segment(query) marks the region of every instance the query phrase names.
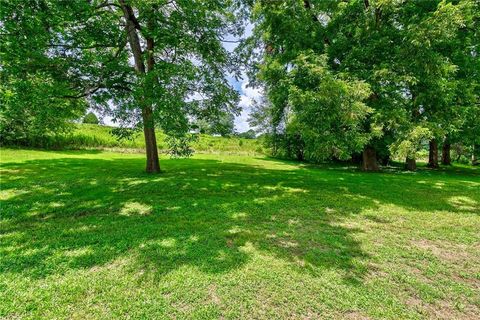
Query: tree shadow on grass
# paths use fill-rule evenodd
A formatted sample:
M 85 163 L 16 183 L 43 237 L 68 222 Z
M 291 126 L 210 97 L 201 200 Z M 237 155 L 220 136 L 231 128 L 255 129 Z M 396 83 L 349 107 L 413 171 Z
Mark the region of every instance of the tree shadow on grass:
M 470 212 L 478 207 L 478 199 L 472 199 L 468 189 L 459 189 L 447 183 L 435 201 L 423 197 L 417 193 L 431 194 L 432 183 L 445 177 L 426 178 L 431 184 L 418 184 L 418 177 L 390 174 L 368 175 L 341 169 L 329 170 L 291 167 L 271 169 L 259 166 L 195 159 L 163 161 L 164 174 L 150 175 L 141 172 L 144 159 L 95 159 L 61 158 L 2 164 L 2 198 L 0 224 L 0 272 L 21 273 L 29 277 L 41 278 L 53 274 L 62 274 L 71 270 L 103 266 L 122 258 L 134 259 L 132 267 L 161 276 L 182 266 L 194 266 L 207 273 L 223 273 L 240 267 L 251 259 L 251 253 L 244 248 L 251 247 L 290 263 L 301 272 L 320 272 L 327 269 L 340 270 L 350 283 L 358 283 L 367 271 L 368 255 L 363 252 L 356 237 L 359 229 L 341 225 L 343 220 L 364 210 L 390 203 L 422 211 L 440 208 L 461 212 Z M 452 196 L 471 200 L 469 208 L 456 206 L 449 200 Z M 476 187 L 475 181 L 470 181 L 472 188 Z

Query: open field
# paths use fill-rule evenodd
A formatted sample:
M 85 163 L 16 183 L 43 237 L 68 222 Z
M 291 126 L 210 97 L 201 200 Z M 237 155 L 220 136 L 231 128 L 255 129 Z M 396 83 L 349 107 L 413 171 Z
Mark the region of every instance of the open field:
M 320 318 L 357 319 L 379 318 L 398 319 L 444 318 L 449 319 L 478 319 L 480 309 L 480 169 L 456 166 L 435 171 L 422 168 L 414 174 L 392 169 L 382 173 L 363 173 L 350 166 L 311 166 L 259 157 L 197 154 L 193 159 L 161 160 L 162 175 L 143 174 L 144 156 L 140 154 L 120 154 L 91 150 L 62 152 L 1 149 L 0 272 L 0 318 L 12 319 L 65 318 L 71 319 L 166 318 L 186 319 L 241 318 L 270 319 L 316 319 Z
M 51 135 L 27 142 L 30 146 L 51 149 L 104 149 L 116 151 L 126 151 L 131 152 L 138 151 L 142 152 L 145 147 L 145 142 L 143 132 L 139 132 L 130 139 L 124 139 L 120 140 L 111 134 L 113 127 L 93 124 L 75 124 L 71 133 Z M 258 155 L 265 152 L 261 141 L 257 139 L 247 139 L 235 137 L 223 137 L 204 134 L 199 134 L 196 141 L 192 142 L 192 148 L 198 153 L 218 153 L 250 155 Z M 167 142 L 165 140 L 166 136 L 160 130 L 156 130 L 158 148 L 165 153 L 168 148 Z

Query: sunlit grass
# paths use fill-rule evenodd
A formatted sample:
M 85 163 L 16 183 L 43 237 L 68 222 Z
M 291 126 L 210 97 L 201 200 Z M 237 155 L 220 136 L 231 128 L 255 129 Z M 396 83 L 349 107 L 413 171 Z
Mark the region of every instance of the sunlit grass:
M 0 318 L 53 318 L 100 319 L 135 318 L 256 319 L 381 318 L 476 318 L 480 312 L 480 178 L 478 169 L 466 167 L 443 168 L 436 171 L 421 168 L 417 173 L 408 173 L 392 168 L 383 173 L 361 173 L 354 167 L 335 165 L 311 166 L 259 157 L 198 154 L 192 159 L 162 159 L 162 175 L 144 174 L 144 155 L 88 151 L 51 152 L 1 149 L 0 276 Z
M 113 127 L 91 124 L 74 124 L 74 128 L 71 132 L 64 134 L 51 135 L 30 141 L 30 146 L 51 149 L 90 149 L 94 148 L 126 153 L 140 153 L 144 152 L 145 144 L 143 133 L 139 132 L 135 134 L 129 139 L 119 139 L 112 134 Z M 239 138 L 234 136 L 230 137 L 213 136 L 205 134 L 198 134 L 190 146 L 198 153 L 260 155 L 265 153 L 262 142 L 258 139 L 249 139 Z M 165 154 L 168 150 L 168 145 L 166 141 L 166 136 L 159 130 L 156 131 L 158 148 Z

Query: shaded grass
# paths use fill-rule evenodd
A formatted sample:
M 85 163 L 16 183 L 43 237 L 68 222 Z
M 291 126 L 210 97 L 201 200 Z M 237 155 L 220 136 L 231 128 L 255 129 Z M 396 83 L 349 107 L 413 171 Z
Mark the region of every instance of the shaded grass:
M 224 318 L 413 318 L 475 318 L 480 309 L 480 179 L 478 170 L 466 167 L 454 167 L 435 171 L 423 169 L 416 173 L 407 173 L 393 169 L 389 172 L 371 174 L 358 172 L 354 167 L 335 165 L 310 166 L 264 158 L 218 155 L 198 155 L 192 159 L 162 160 L 163 174 L 150 176 L 142 172 L 144 160 L 142 155 L 101 152 L 91 150 L 54 152 L 1 149 L 0 285 L 0 317 L 15 318 Z

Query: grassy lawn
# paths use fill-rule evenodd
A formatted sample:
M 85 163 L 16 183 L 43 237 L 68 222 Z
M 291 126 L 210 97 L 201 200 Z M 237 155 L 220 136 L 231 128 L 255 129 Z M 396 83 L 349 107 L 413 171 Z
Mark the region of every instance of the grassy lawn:
M 1 149 L 0 274 L 0 318 L 13 319 L 22 318 L 115 319 L 119 318 L 182 319 L 244 318 L 267 319 L 315 319 L 421 318 L 476 319 L 480 312 L 480 169 L 457 167 L 435 171 L 421 168 L 416 174 L 393 170 L 381 173 L 362 173 L 350 166 L 308 166 L 263 158 L 214 155 L 198 155 L 191 159 L 162 160 L 162 175 L 143 174 L 144 156 L 139 154 L 122 154 L 94 151 L 53 152 Z

